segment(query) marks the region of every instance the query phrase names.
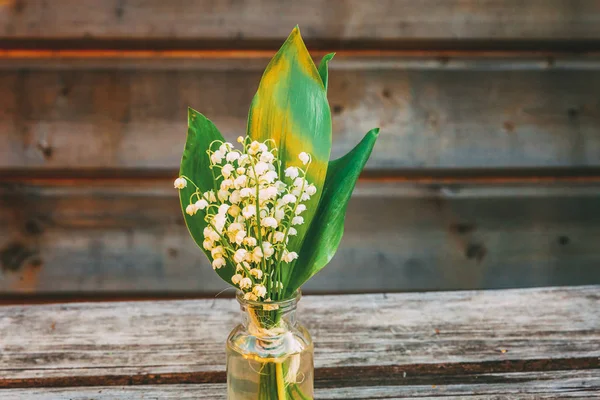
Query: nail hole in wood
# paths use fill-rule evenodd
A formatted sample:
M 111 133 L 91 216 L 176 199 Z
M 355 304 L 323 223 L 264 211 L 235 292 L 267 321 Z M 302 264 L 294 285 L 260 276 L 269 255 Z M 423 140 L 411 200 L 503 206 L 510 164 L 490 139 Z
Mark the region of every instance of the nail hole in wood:
M 485 257 L 487 253 L 487 250 L 484 245 L 480 244 L 470 244 L 467 248 L 465 254 L 468 259 L 472 259 L 478 261 L 476 262 L 481 262 Z
M 565 246 L 569 244 L 570 242 L 570 238 L 568 236 L 562 235 L 563 236 L 559 236 L 558 241 L 559 244 L 563 246 Z

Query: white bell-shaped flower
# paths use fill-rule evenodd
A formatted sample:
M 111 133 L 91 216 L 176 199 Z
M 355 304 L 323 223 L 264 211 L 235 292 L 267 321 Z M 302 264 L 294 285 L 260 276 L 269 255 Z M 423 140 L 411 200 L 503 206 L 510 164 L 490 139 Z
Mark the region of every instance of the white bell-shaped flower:
M 298 258 L 298 254 L 295 252 L 287 252 L 287 250 L 286 250 L 283 255 L 282 260 L 288 263 L 289 263 Z
M 240 153 L 237 151 L 231 151 L 233 152 L 229 152 L 226 157 L 226 161 L 231 163 L 239 159 L 240 157 Z
M 215 164 L 220 164 L 225 155 L 224 154 L 224 153 L 219 150 L 216 150 L 210 157 L 210 158 L 214 165 Z
M 223 177 L 228 178 L 230 177 L 235 168 L 232 164 L 225 164 L 221 170 Z M 229 157 L 229 154 L 237 154 L 235 153 L 229 153 L 228 155 Z
M 293 180 L 294 179 L 295 179 L 298 177 L 299 173 L 298 169 L 295 167 L 288 167 L 285 171 L 285 176 Z
M 265 296 L 267 291 L 265 287 L 261 284 L 257 284 L 259 285 L 255 285 L 253 289 L 253 294 L 260 298 L 264 297 Z
M 283 242 L 285 236 L 284 232 L 278 231 L 274 233 L 274 237 L 273 235 L 275 243 L 276 242 Z
M 203 210 L 208 206 L 208 202 L 204 199 L 200 199 L 194 203 L 194 207 L 195 206 L 197 210 Z
M 187 180 L 184 178 L 180 177 L 174 180 L 174 187 L 177 189 L 182 189 L 186 187 L 187 185 Z
M 267 217 L 262 219 L 261 220 L 261 226 L 266 227 L 276 228 L 278 225 L 278 223 L 276 219 L 272 217 Z
M 261 152 L 260 161 L 266 163 L 271 163 L 273 162 L 275 157 L 271 152 L 267 151 L 266 151 L 262 153 Z
M 191 204 L 187 206 L 185 211 L 188 215 L 193 216 L 197 211 L 197 209 L 194 204 Z
M 310 160 L 310 155 L 305 152 L 301 152 L 298 156 L 303 165 L 307 165 Z
M 213 260 L 212 265 L 213 269 L 218 269 L 226 265 L 226 262 L 224 258 L 217 258 Z
M 297 199 L 293 194 L 286 194 L 288 195 L 284 195 L 282 199 L 285 205 L 286 204 L 295 203 Z
M 240 248 L 234 254 L 233 259 L 236 263 L 240 263 L 245 260 L 246 256 L 248 252 L 246 249 Z
M 269 170 L 268 168 L 268 164 L 264 162 L 259 162 L 254 166 L 254 170 L 257 175 L 260 176 L 264 174 Z
M 239 287 L 242 289 L 249 289 L 251 286 L 252 288 L 252 282 L 250 278 L 246 277 L 245 277 L 241 279 L 239 283 Z

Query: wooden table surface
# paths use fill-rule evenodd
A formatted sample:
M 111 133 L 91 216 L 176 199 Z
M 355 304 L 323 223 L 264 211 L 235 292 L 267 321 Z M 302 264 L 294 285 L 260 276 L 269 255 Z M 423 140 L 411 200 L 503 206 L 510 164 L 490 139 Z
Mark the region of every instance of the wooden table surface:
M 466 398 L 481 399 L 600 398 L 600 286 L 509 290 L 325 296 L 304 296 L 299 307 L 299 317 L 309 328 L 315 340 L 316 399 Z M 0 307 L 0 399 L 225 399 L 225 365 L 224 342 L 228 333 L 241 318 L 237 305 L 231 298 L 201 300 L 124 302 L 116 303 L 80 303 Z

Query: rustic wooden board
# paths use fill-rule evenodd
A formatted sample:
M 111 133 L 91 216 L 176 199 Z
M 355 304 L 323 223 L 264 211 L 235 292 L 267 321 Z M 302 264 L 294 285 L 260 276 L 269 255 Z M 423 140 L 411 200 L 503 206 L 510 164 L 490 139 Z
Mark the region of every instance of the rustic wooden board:
M 596 248 L 600 237 L 600 215 L 597 211 L 600 186 L 555 184 L 530 188 L 517 185 L 491 185 L 442 186 L 360 181 L 349 207 L 345 235 L 338 253 L 328 267 L 306 285 L 308 292 L 340 292 L 488 288 L 600 283 L 600 256 Z M 213 272 L 202 252 L 197 249 L 185 228 L 171 180 L 153 180 L 137 182 L 117 180 L 104 182 L 58 181 L 23 186 L 7 184 L 0 188 L 0 290 L 4 293 L 36 294 L 117 292 L 122 293 L 216 293 L 228 286 Z
M 379 2 L 376 6 L 360 0 L 331 1 L 325 8 L 322 1 L 314 0 L 300 2 L 272 0 L 246 0 L 233 3 L 222 0 L 207 0 L 192 2 L 137 1 L 101 2 L 90 0 L 54 0 L 52 4 L 39 0 L 9 0 L 3 2 L 0 11 L 0 36 L 12 38 L 139 38 L 145 38 L 278 39 L 285 37 L 295 24 L 300 24 L 306 38 L 350 39 L 443 38 L 511 39 L 515 38 L 584 39 L 600 37 L 600 7 L 595 0 L 552 0 L 518 1 L 478 0 L 460 1 L 421 0 L 417 2 L 410 0 Z
M 337 71 L 331 75 L 329 97 L 333 113 L 334 137 L 333 157 L 340 156 L 352 148 L 370 128 L 380 126 L 382 132 L 368 165 L 368 169 L 418 168 L 577 167 L 600 166 L 600 137 L 596 134 L 600 128 L 600 72 L 586 71 L 444 71 L 358 70 Z M 83 168 L 145 168 L 177 170 L 185 138 L 186 109 L 189 104 L 209 116 L 229 140 L 245 132 L 248 107 L 260 78 L 260 71 L 72 71 L 67 69 L 60 71 L 2 71 L 0 77 L 0 169 L 24 168 L 29 170 Z
M 464 378 L 470 383 L 414 385 L 399 383 L 395 386 L 375 386 L 327 388 L 321 387 L 317 377 L 315 398 L 326 400 L 338 400 L 359 399 L 363 400 L 415 398 L 424 399 L 435 399 L 441 397 L 445 399 L 480 399 L 501 398 L 507 400 L 528 400 L 574 398 L 598 398 L 600 394 L 600 370 L 580 370 L 576 371 L 563 371 L 493 374 L 478 374 Z M 126 387 L 41 388 L 31 389 L 5 389 L 0 391 L 0 397 L 5 400 L 19 400 L 25 398 L 33 400 L 43 399 L 48 400 L 88 400 L 121 399 L 125 400 L 142 399 L 192 399 L 205 398 L 215 400 L 226 400 L 226 384 L 209 384 L 132 386 Z M 472 383 L 476 378 L 480 383 Z
M 312 333 L 316 344 L 316 373 L 318 386 L 324 388 L 409 385 L 447 385 L 459 390 L 461 384 L 500 383 L 527 388 L 537 385 L 529 372 L 572 371 L 600 368 L 600 316 L 597 311 L 600 305 L 599 286 L 511 290 L 479 292 L 462 292 L 328 296 L 307 296 L 301 301 L 300 317 Z M 0 360 L 0 387 L 9 388 L 215 383 L 224 383 L 224 341 L 228 332 L 240 318 L 235 300 L 209 299 L 186 301 L 57 304 L 38 306 L 0 306 L 0 334 L 3 339 Z M 594 371 L 578 374 L 573 373 L 539 376 L 541 380 L 564 380 L 555 384 L 576 386 L 577 379 L 588 377 L 589 388 L 598 388 L 598 374 Z M 525 375 L 503 376 L 509 372 L 521 372 Z

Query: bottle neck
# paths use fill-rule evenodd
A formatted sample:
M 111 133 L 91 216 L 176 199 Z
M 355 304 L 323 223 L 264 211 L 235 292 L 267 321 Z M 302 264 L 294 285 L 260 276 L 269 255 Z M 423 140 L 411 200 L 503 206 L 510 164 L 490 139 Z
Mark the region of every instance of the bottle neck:
M 237 298 L 243 314 L 243 326 L 252 334 L 258 337 L 272 337 L 284 334 L 297 325 L 296 312 L 297 304 L 301 296 L 299 289 L 292 298 L 286 300 L 267 302 L 250 301 L 243 299 L 243 293 L 238 291 Z

